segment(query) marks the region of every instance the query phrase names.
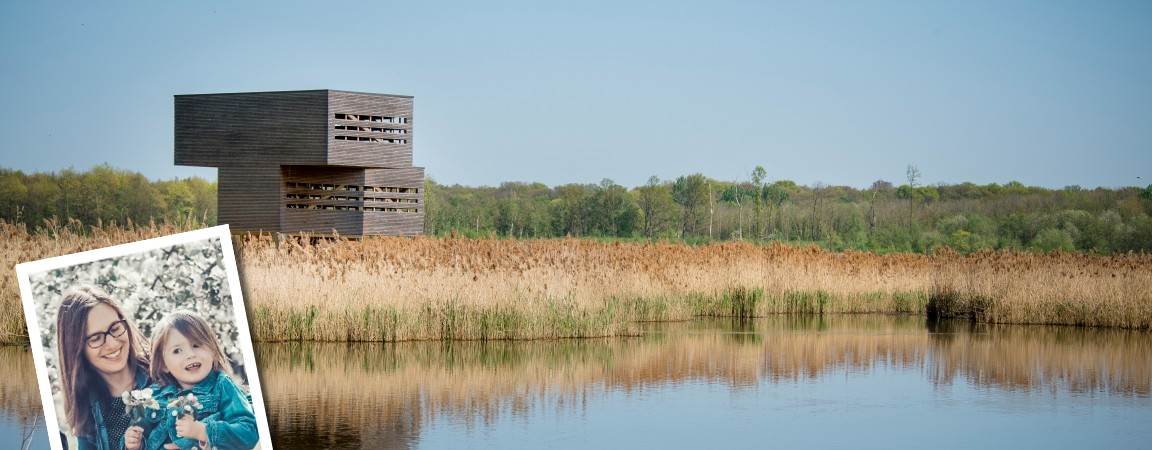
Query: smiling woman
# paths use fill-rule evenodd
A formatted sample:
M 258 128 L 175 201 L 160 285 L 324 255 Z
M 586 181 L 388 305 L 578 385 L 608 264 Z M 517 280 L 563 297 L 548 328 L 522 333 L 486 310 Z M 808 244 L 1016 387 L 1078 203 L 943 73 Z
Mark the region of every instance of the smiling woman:
M 121 397 L 123 393 L 133 389 L 140 389 L 149 384 L 148 371 L 149 363 L 143 336 L 118 302 L 97 288 L 85 287 L 68 291 L 64 294 L 57 318 L 57 335 L 64 408 L 67 423 L 77 438 L 77 448 L 103 450 L 124 447 L 126 434 L 130 428 L 122 413 L 125 406 Z M 142 430 L 132 430 L 128 438 L 138 440 Z

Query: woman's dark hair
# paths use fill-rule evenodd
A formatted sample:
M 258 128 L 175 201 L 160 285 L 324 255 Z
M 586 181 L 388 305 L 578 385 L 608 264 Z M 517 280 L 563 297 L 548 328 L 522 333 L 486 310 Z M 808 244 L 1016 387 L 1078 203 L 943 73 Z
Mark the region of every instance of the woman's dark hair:
M 57 336 L 58 360 L 66 421 L 76 436 L 91 436 L 95 434 L 90 401 L 95 398 L 111 398 L 107 386 L 102 385 L 103 379 L 95 370 L 85 356 L 88 315 L 93 308 L 102 304 L 111 307 L 121 319 L 126 319 L 129 341 L 128 367 L 134 375 L 139 367 L 148 370 L 149 362 L 145 343 L 141 342 L 144 338 L 131 319 L 127 317 L 120 303 L 98 288 L 92 287 L 81 287 L 65 292 L 58 312 L 56 326 Z

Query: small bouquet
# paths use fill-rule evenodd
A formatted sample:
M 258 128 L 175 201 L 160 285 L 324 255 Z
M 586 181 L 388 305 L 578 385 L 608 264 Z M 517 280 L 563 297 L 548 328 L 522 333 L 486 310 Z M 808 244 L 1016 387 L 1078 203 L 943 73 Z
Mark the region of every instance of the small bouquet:
M 196 411 L 203 409 L 203 407 L 198 401 L 195 395 L 189 392 L 187 395 L 177 397 L 168 403 L 167 407 L 171 414 L 178 419 L 185 415 L 193 415 L 194 417 Z
M 167 404 L 168 410 L 174 420 L 179 421 L 185 416 L 190 416 L 195 419 L 195 413 L 203 408 L 194 394 L 190 393 L 186 395 L 178 396 Z M 192 439 L 179 437 L 174 427 L 170 432 L 170 437 L 173 443 L 177 445 L 181 450 L 198 450 L 208 447 L 203 443 Z
M 160 410 L 160 405 L 152 396 L 152 389 L 147 389 L 126 391 L 122 394 L 121 398 L 125 405 L 125 414 L 130 416 L 131 420 L 131 425 L 138 425 L 150 418 L 155 420 L 157 412 Z

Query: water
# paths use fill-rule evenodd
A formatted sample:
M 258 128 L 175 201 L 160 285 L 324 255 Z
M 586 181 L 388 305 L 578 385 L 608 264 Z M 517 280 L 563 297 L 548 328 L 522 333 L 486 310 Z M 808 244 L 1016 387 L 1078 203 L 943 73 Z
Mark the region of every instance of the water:
M 30 440 L 30 448 L 48 448 L 46 431 L 42 416 L 34 366 L 31 352 L 26 348 L 0 346 L 0 450 L 20 449 L 26 439 Z
M 258 352 L 276 448 L 938 448 L 1012 447 L 1021 448 L 1152 448 L 1152 333 L 1041 326 L 973 326 L 963 323 L 929 325 L 919 318 L 880 316 L 780 317 L 742 323 L 724 320 L 647 325 L 645 337 L 593 340 L 372 344 L 261 344 Z M 28 352 L 4 348 L 0 380 L 0 435 L 12 436 L 39 411 Z M 46 448 L 41 424 L 32 448 Z

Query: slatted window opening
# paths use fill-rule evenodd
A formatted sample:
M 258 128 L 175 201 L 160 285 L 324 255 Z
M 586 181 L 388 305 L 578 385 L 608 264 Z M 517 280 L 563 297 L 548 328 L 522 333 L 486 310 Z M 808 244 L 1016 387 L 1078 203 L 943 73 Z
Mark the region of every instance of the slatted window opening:
M 290 181 L 285 183 L 287 190 L 285 194 L 285 208 L 290 209 L 334 210 L 385 212 L 417 213 L 421 210 L 413 206 L 420 205 L 420 199 L 376 195 L 390 193 L 413 194 L 421 193 L 419 188 L 385 186 L 369 186 L 316 183 Z
M 383 128 L 347 125 L 335 125 L 334 129 L 338 130 L 353 131 L 367 132 L 389 134 L 408 134 L 408 130 L 404 129 Z
M 395 139 L 381 138 L 358 136 L 351 136 L 337 135 L 333 137 L 337 140 L 384 143 L 399 144 L 407 144 L 407 139 Z
M 347 120 L 368 122 L 377 123 L 405 124 L 409 123 L 408 118 L 400 116 L 391 117 L 389 116 L 379 116 L 360 114 L 334 113 L 334 119 Z
M 410 120 L 406 117 L 396 116 L 382 116 L 363 114 L 334 113 L 334 118 L 338 120 L 365 122 L 372 124 L 408 124 Z M 410 133 L 406 128 L 391 128 L 366 125 L 340 123 L 333 126 L 335 131 L 349 131 L 375 134 L 406 135 Z M 402 138 L 366 136 L 339 134 L 334 136 L 335 140 L 395 144 L 407 144 L 410 140 Z

